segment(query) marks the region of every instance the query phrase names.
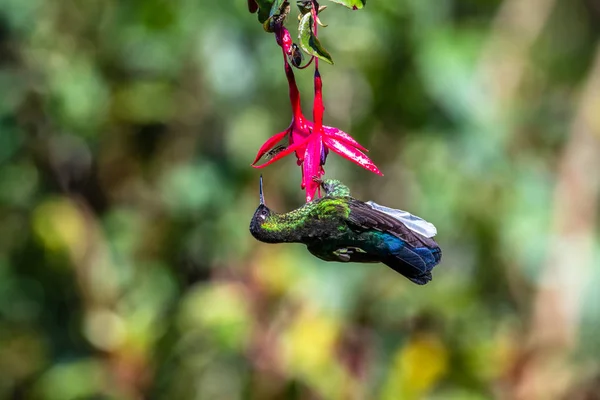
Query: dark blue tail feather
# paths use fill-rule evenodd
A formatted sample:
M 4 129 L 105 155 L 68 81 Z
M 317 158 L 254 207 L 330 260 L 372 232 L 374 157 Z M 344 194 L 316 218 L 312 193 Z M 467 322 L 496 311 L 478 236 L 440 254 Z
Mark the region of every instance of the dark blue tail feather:
M 414 248 L 401 239 L 390 234 L 385 234 L 384 241 L 388 248 L 389 255 L 382 261 L 387 265 L 412 281 L 420 285 L 426 284 L 432 279 L 431 270 L 438 264 L 441 259 L 441 249 L 438 247 L 433 248 L 423 247 Z

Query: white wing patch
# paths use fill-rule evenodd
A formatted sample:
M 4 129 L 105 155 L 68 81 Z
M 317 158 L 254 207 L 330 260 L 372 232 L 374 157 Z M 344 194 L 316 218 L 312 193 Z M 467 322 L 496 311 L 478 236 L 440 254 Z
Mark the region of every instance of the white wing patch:
M 425 237 L 429 238 L 433 237 L 437 234 L 437 230 L 435 226 L 419 217 L 413 215 L 408 212 L 401 210 L 389 208 L 378 204 L 372 201 L 368 201 L 365 203 L 376 210 L 384 213 L 398 220 L 411 230 Z

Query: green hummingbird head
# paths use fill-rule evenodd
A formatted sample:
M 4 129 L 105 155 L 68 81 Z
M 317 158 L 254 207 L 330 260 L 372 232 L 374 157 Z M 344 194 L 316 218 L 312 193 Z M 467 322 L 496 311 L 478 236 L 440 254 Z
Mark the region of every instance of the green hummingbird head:
M 350 196 L 350 191 L 348 187 L 344 185 L 341 181 L 334 179 L 325 179 L 321 184 L 327 196 L 334 197 L 339 197 Z

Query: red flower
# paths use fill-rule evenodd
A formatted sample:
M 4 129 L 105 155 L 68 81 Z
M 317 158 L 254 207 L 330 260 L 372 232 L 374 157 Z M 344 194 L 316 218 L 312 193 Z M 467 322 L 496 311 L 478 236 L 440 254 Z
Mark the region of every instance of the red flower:
M 262 145 L 252 165 L 256 168 L 263 168 L 288 155 L 295 151 L 298 165 L 302 165 L 302 180 L 301 187 L 306 190 L 306 202 L 312 201 L 319 186 L 318 182 L 325 173 L 323 167 L 330 150 L 368 170 L 379 175 L 383 175 L 375 165 L 362 151 L 368 151 L 349 135 L 337 128 L 323 125 L 323 118 L 324 108 L 322 98 L 322 80 L 316 64 L 314 80 L 315 94 L 313 106 L 313 115 L 314 123 L 304 117 L 301 108 L 300 96 L 292 69 L 287 60 L 286 54 L 291 54 L 292 43 L 289 33 L 286 28 L 281 28 L 276 33 L 277 42 L 282 48 L 284 55 L 284 65 L 289 88 L 289 92 L 292 109 L 292 120 L 287 129 L 273 136 Z M 289 146 L 276 154 L 264 163 L 259 165 L 255 165 L 263 156 L 274 149 L 276 145 L 287 137 L 289 141 Z

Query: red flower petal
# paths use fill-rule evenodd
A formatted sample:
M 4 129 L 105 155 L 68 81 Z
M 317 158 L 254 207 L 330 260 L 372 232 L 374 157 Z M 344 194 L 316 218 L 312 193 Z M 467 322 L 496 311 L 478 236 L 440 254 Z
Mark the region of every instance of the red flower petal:
M 362 151 L 368 152 L 369 151 L 347 133 L 338 129 L 338 128 L 327 126 L 323 126 L 324 131 L 326 135 L 331 137 L 345 144 L 350 145 L 359 149 Z
M 299 142 L 304 140 L 310 136 L 312 125 L 313 124 L 306 120 L 301 115 L 299 118 L 295 118 L 293 122 L 293 126 L 290 135 L 290 142 L 291 144 Z M 300 166 L 300 164 L 304 159 L 305 148 L 300 148 L 296 150 L 296 156 Z
M 257 166 L 253 165 L 254 168 L 261 168 L 265 167 L 286 156 L 293 152 L 297 149 L 303 146 L 306 146 L 306 142 L 308 142 L 309 138 L 306 138 L 306 139 L 298 143 L 291 145 L 284 150 L 275 155 L 275 156 L 266 162 L 262 164 Z
M 324 107 L 322 99 L 322 80 L 319 72 L 317 67 L 315 67 L 314 82 L 314 91 L 315 91 L 313 103 L 313 115 L 314 127 L 317 132 L 322 131 L 323 127 L 323 119 Z
M 330 137 L 325 137 L 324 140 L 325 145 L 341 156 L 378 175 L 383 176 L 383 175 L 374 163 L 363 153 L 359 150 L 348 146 L 342 143 L 337 140 Z
M 312 200 L 319 185 L 314 180 L 315 177 L 320 178 L 324 172 L 321 165 L 321 154 L 323 150 L 323 143 L 321 134 L 317 133 L 313 133 L 309 138 L 309 141 L 306 147 L 303 166 L 303 182 L 306 192 L 306 200 L 307 202 Z
M 255 159 L 252 164 L 253 166 L 261 158 L 279 142 L 282 140 L 289 131 L 290 127 L 284 131 L 278 133 L 270 138 L 263 144 L 259 150 Z
M 288 82 L 289 95 L 292 108 L 293 118 L 297 119 L 302 117 L 300 94 L 295 80 L 295 76 L 292 68 L 288 63 L 284 48 L 284 55 L 283 53 L 284 63 L 284 67 L 286 75 Z
M 293 42 L 290 34 L 288 30 L 284 27 L 283 27 L 276 32 L 275 33 L 276 41 L 279 46 L 281 46 L 285 54 L 292 55 L 292 46 Z M 287 64 L 287 59 L 286 62 Z

